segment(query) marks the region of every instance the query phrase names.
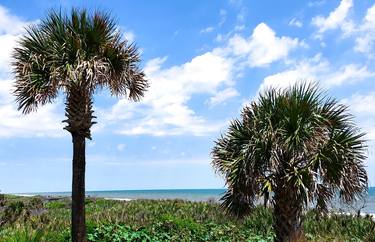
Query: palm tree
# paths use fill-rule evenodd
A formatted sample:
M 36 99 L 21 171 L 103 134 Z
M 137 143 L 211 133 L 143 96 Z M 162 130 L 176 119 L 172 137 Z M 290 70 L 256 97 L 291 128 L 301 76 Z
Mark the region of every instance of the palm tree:
M 85 241 L 86 237 L 84 200 L 85 196 L 85 139 L 91 139 L 91 127 L 94 123 L 92 96 L 96 90 L 107 87 L 113 96 L 123 95 L 136 102 L 141 98 L 148 87 L 148 83 L 143 72 L 139 67 L 140 58 L 137 49 L 133 44 L 129 44 L 122 36 L 115 21 L 108 14 L 101 12 L 89 13 L 85 10 L 73 9 L 69 15 L 60 11 L 52 11 L 38 24 L 29 26 L 26 34 L 21 38 L 13 55 L 14 60 L 13 65 L 16 78 L 14 94 L 18 105 L 18 109 L 26 113 L 36 110 L 39 106 L 52 102 L 61 92 L 66 98 L 66 108 L 65 114 L 67 119 L 62 122 L 68 123 L 64 129 L 71 133 L 73 145 L 72 211 L 72 241 Z
M 288 89 L 270 89 L 260 94 L 259 99 L 243 109 L 241 119 L 236 119 L 230 123 L 227 133 L 217 141 L 212 151 L 213 159 L 213 165 L 218 173 L 225 177 L 228 188 L 222 199 L 222 206 L 228 211 L 240 218 L 250 213 L 257 199 L 261 196 L 269 194 L 274 208 L 274 227 L 276 235 L 276 241 L 291 241 L 301 235 L 301 213 L 311 202 L 321 209 L 327 209 L 327 203 L 337 195 L 344 202 L 349 203 L 361 197 L 367 189 L 367 175 L 363 163 L 366 158 L 366 148 L 363 138 L 364 134 L 360 132 L 353 122 L 353 117 L 347 112 L 347 107 L 324 95 L 316 85 L 298 84 Z

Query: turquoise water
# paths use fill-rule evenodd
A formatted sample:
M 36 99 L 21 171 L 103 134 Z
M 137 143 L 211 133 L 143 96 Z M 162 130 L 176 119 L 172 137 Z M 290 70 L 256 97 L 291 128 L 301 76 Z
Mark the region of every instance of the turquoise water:
M 223 189 L 165 189 L 161 190 L 121 190 L 99 191 L 87 191 L 85 195 L 93 197 L 115 198 L 138 199 L 181 199 L 193 201 L 207 201 L 208 199 L 212 199 L 219 200 L 223 193 L 227 190 Z M 70 192 L 53 192 L 51 193 L 28 193 L 28 195 L 40 195 L 63 196 L 70 196 Z
M 181 199 L 193 201 L 206 201 L 210 199 L 219 200 L 226 190 L 224 189 L 165 189 L 161 190 L 121 190 L 99 191 L 87 191 L 86 196 L 97 197 L 109 198 L 132 199 Z M 375 213 L 375 187 L 370 187 L 367 196 L 362 200 L 350 206 L 345 205 L 337 202 L 333 202 L 331 206 L 337 210 L 341 209 L 345 211 L 355 211 L 359 209 L 363 212 L 368 213 Z M 40 195 L 63 196 L 70 196 L 70 192 L 50 192 L 48 193 L 28 193 L 28 195 Z

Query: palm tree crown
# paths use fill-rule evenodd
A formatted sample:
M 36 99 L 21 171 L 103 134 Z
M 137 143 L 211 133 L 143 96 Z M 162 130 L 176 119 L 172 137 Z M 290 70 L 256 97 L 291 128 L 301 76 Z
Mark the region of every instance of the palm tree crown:
M 35 110 L 39 106 L 52 101 L 57 95 L 59 90 L 69 93 L 70 89 L 80 87 L 87 89 L 90 95 L 94 92 L 96 88 L 108 87 L 113 95 L 125 95 L 134 100 L 138 100 L 142 96 L 148 85 L 143 73 L 138 66 L 140 59 L 135 46 L 122 39 L 121 35 L 115 22 L 107 13 L 97 12 L 91 15 L 84 10 L 73 9 L 70 16 L 53 10 L 41 23 L 29 27 L 26 34 L 19 42 L 19 47 L 15 48 L 13 65 L 16 76 L 15 94 L 21 110 L 25 113 Z
M 291 227 L 297 228 L 301 209 L 310 202 L 315 202 L 318 208 L 325 210 L 328 202 L 337 194 L 345 202 L 350 202 L 362 195 L 367 188 L 367 175 L 363 163 L 366 157 L 366 147 L 363 139 L 363 135 L 354 124 L 352 116 L 347 112 L 347 107 L 330 98 L 323 95 L 315 85 L 298 84 L 288 89 L 270 89 L 260 95 L 257 102 L 253 102 L 242 110 L 242 118 L 232 121 L 226 134 L 217 141 L 213 151 L 213 164 L 217 171 L 225 177 L 228 189 L 222 200 L 223 207 L 240 218 L 250 212 L 257 196 L 266 196 L 272 194 L 276 222 L 285 223 L 281 227 L 287 230 Z

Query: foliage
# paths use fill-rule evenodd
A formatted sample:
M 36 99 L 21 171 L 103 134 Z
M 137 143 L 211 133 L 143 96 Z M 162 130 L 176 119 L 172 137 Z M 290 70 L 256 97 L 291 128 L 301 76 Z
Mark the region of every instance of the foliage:
M 66 208 L 70 208 L 70 204 L 64 201 L 51 201 L 46 204 L 46 208 L 49 209 L 57 209 Z
M 42 231 L 40 230 L 31 230 L 26 227 L 22 230 L 16 230 L 12 232 L 11 233 L 6 239 L 6 242 L 42 242 L 46 241 L 47 242 L 47 238 L 44 236 Z
M 320 238 L 319 234 L 327 235 L 329 233 L 332 238 L 339 237 L 345 235 L 349 238 L 354 234 L 353 239 L 356 238 L 356 239 L 361 238 L 365 241 L 375 241 L 375 224 L 371 217 L 367 217 L 363 218 L 357 216 L 343 215 L 334 214 L 330 216 L 319 217 L 318 214 L 313 211 L 309 211 L 307 215 L 305 216 L 304 231 L 308 231 L 306 234 L 307 237 L 313 237 L 317 235 L 317 238 Z
M 354 123 L 353 118 L 347 111 L 347 107 L 324 95 L 317 86 L 310 84 L 297 84 L 285 89 L 279 89 L 271 88 L 260 94 L 258 100 L 245 107 L 242 112 L 242 117 L 231 122 L 226 134 L 217 141 L 213 150 L 213 164 L 219 174 L 225 177 L 228 189 L 222 200 L 222 207 L 239 218 L 250 213 L 255 202 L 260 197 L 266 197 L 271 199 L 274 206 L 274 223 L 277 239 L 281 241 L 298 238 L 300 233 L 302 211 L 312 203 L 316 204 L 316 208 L 323 212 L 327 212 L 327 204 L 338 194 L 341 201 L 345 203 L 352 203 L 362 196 L 367 190 L 367 174 L 364 164 L 366 157 L 366 146 L 363 138 L 364 134 L 360 132 Z
M 20 40 L 13 54 L 13 68 L 16 76 L 16 80 L 14 93 L 20 110 L 26 113 L 36 110 L 39 106 L 53 101 L 57 96 L 59 91 L 63 91 L 69 96 L 75 89 L 86 89 L 90 97 L 97 88 L 109 88 L 113 95 L 125 95 L 134 100 L 139 100 L 148 86 L 147 80 L 144 79 L 144 74 L 139 67 L 140 58 L 136 46 L 123 38 L 115 20 L 107 13 L 98 11 L 91 13 L 83 9 L 72 9 L 71 14 L 66 14 L 61 11 L 50 11 L 47 16 L 39 22 L 27 28 L 27 33 Z
M 87 204 L 87 222 L 88 240 L 93 241 L 235 241 L 273 241 L 274 233 L 272 225 L 273 221 L 272 209 L 259 206 L 255 207 L 250 215 L 241 220 L 226 215 L 217 203 L 191 202 L 179 200 L 137 200 L 128 202 L 89 198 Z M 18 208 L 13 210 L 18 214 L 17 219 L 6 223 L 0 227 L 0 241 L 70 241 L 70 222 L 69 199 L 64 199 L 51 201 L 40 198 L 43 202 L 43 209 L 48 211 L 44 213 L 29 213 L 39 206 L 32 202 L 32 198 L 7 197 L 4 205 Z M 304 217 L 304 229 L 306 240 L 313 241 L 331 241 L 334 237 L 338 241 L 372 241 L 375 237 L 375 223 L 369 218 L 364 218 L 341 215 L 325 216 L 320 216 L 314 211 L 309 211 Z M 4 214 L 3 210 L 0 215 Z
M 362 138 L 364 134 L 359 132 L 353 122 L 353 118 L 347 111 L 347 107 L 330 98 L 323 95 L 315 85 L 298 84 L 288 89 L 270 89 L 259 95 L 259 99 L 243 109 L 242 118 L 232 121 L 227 133 L 217 141 L 213 151 L 213 164 L 219 173 L 225 176 L 229 188 L 227 193 L 223 198 L 223 206 L 239 216 L 246 214 L 258 195 L 262 196 L 273 192 L 275 196 L 277 188 L 282 185 L 290 191 L 294 191 L 293 196 L 306 204 L 310 201 L 317 201 L 317 205 L 321 208 L 326 208 L 326 203 L 338 193 L 344 202 L 350 202 L 361 196 L 367 188 L 367 175 L 363 162 L 366 157 L 366 147 Z

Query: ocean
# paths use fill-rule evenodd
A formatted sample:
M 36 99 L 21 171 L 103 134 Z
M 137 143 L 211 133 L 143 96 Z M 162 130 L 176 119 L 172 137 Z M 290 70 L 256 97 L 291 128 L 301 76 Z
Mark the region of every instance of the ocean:
M 192 201 L 202 201 L 213 200 L 218 201 L 226 190 L 224 189 L 162 189 L 160 190 L 119 190 L 97 191 L 87 191 L 85 195 L 92 197 L 96 197 L 118 199 L 180 199 Z M 370 187 L 367 195 L 361 200 L 349 206 L 340 203 L 335 201 L 331 203 L 331 207 L 336 210 L 341 210 L 347 212 L 356 212 L 359 208 L 362 212 L 375 214 L 375 187 Z M 24 195 L 32 195 L 55 196 L 70 196 L 70 192 L 43 192 L 39 193 L 33 193 L 21 194 Z
M 206 201 L 210 199 L 219 200 L 226 190 L 227 189 L 163 189 L 157 190 L 119 190 L 97 191 L 86 191 L 86 196 L 95 197 L 107 198 L 130 199 L 180 199 L 192 201 Z M 33 195 L 56 196 L 69 196 L 72 194 L 69 192 L 45 192 L 41 193 L 28 193 L 23 195 Z

